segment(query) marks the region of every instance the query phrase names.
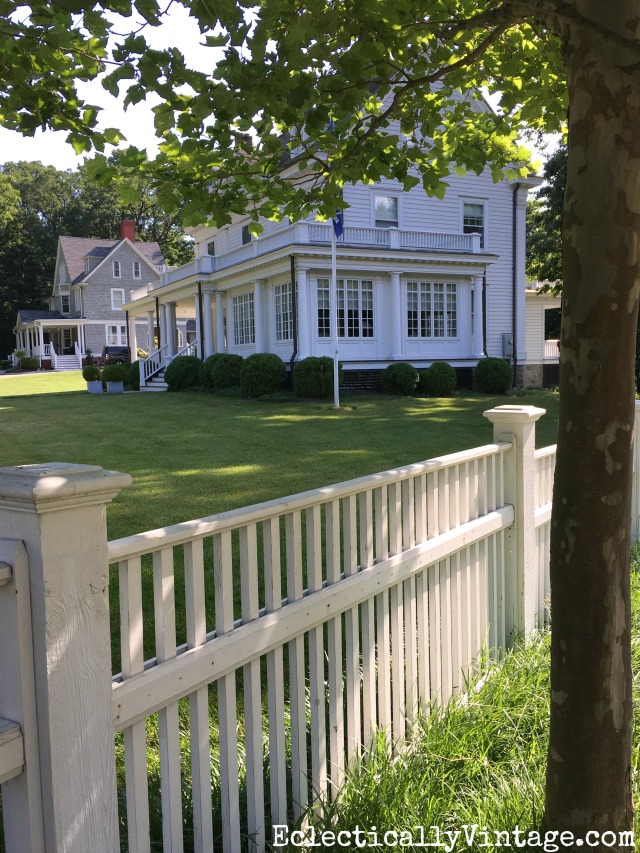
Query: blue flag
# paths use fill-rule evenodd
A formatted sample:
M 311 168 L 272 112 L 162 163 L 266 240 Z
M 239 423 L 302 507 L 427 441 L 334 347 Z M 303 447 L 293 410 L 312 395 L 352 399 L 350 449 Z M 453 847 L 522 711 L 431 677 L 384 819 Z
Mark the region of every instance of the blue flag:
M 344 223 L 343 212 L 340 210 L 336 210 L 336 214 L 335 218 L 332 218 L 332 222 L 336 238 L 339 238 L 343 234 L 344 230 Z

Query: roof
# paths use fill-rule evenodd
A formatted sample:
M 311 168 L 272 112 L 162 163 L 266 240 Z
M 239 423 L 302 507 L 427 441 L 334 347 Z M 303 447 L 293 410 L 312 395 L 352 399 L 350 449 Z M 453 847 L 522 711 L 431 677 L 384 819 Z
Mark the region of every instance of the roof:
M 36 320 L 68 320 L 69 318 L 56 311 L 42 310 L 20 309 L 18 312 L 18 320 L 23 323 L 30 323 Z
M 68 270 L 70 280 L 73 285 L 85 279 L 84 258 L 88 255 L 99 257 L 104 260 L 114 249 L 122 243 L 122 239 L 116 240 L 61 236 L 59 240 L 62 253 Z M 165 262 L 158 242 L 136 242 L 131 244 L 152 264 L 158 268 L 162 267 Z

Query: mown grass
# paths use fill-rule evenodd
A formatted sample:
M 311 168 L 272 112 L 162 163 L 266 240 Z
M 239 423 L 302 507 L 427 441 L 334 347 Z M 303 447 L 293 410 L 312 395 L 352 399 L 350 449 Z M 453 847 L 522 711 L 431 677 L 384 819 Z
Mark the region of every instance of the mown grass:
M 499 663 L 486 661 L 480 676 L 483 686 L 471 685 L 467 695 L 452 700 L 443 711 L 423 717 L 410 740 L 401 751 L 391 755 L 382 736 L 372 752 L 350 772 L 335 803 L 325 802 L 307 817 L 318 838 L 322 832 L 340 833 L 376 827 L 381 842 L 385 831 L 410 833 L 419 840 L 418 827 L 425 827 L 425 840 L 433 844 L 437 837 L 431 827 L 439 827 L 441 845 L 450 845 L 446 832 L 462 830 L 457 849 L 490 851 L 500 847 L 494 832 L 520 829 L 526 838 L 531 831 L 540 831 L 543 813 L 546 758 L 548 740 L 550 635 L 547 630 L 517 644 Z M 640 794 L 638 759 L 640 752 L 640 551 L 635 551 L 632 568 L 632 651 L 634 711 L 633 780 L 635 802 Z M 463 826 L 478 826 L 475 842 L 467 847 Z M 328 851 L 345 849 L 337 843 L 321 847 Z M 640 822 L 636 823 L 636 838 L 640 831 Z M 288 850 L 301 849 L 290 844 Z
M 64 372 L 41 372 L 21 374 L 0 374 L 0 398 L 18 396 L 41 395 L 86 391 L 86 382 L 82 379 L 82 374 L 80 370 Z

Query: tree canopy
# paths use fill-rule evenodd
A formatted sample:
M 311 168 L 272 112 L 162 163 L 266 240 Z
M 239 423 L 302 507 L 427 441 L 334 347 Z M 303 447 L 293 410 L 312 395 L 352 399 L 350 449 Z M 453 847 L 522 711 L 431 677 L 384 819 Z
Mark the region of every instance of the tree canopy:
M 562 239 L 561 235 L 566 174 L 567 148 L 560 144 L 550 156 L 544 166 L 543 175 L 545 182 L 535 197 L 529 201 L 527 212 L 527 274 L 530 279 L 557 284 L 556 290 L 560 289 L 562 276 Z

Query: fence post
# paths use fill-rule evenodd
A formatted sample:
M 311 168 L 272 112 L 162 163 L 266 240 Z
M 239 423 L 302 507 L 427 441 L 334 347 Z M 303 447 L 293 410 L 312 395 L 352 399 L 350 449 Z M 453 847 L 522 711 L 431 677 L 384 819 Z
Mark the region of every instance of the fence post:
M 631 524 L 631 539 L 632 543 L 640 540 L 640 401 L 635 401 L 635 408 L 634 439 L 633 465 L 632 511 Z
M 0 537 L 23 541 L 26 550 L 30 587 L 33 660 L 21 662 L 21 666 L 32 666 L 35 689 L 37 737 L 45 851 L 72 853 L 116 853 L 119 849 L 111 689 L 111 668 L 106 521 L 106 506 L 132 478 L 94 466 L 54 463 L 0 469 Z M 27 764 L 30 744 L 25 744 Z
M 529 406 L 503 405 L 483 413 L 493 424 L 494 441 L 509 441 L 514 446 L 505 456 L 504 473 L 504 503 L 513 505 L 515 515 L 513 524 L 505 532 L 505 597 L 504 606 L 506 635 L 512 639 L 519 634 L 526 635 L 536 628 L 537 584 L 536 538 L 535 525 L 535 422 L 545 413 L 545 409 Z

